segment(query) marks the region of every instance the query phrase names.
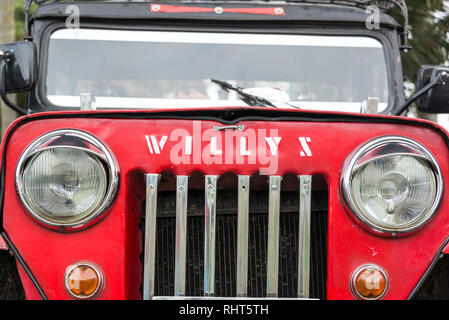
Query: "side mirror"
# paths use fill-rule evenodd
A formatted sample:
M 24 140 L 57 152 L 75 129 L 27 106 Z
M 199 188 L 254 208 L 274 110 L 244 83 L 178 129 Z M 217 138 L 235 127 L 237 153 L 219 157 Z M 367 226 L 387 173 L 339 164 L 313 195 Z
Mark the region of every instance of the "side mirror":
M 426 92 L 418 101 L 418 107 L 420 111 L 427 113 L 449 113 L 449 81 L 444 81 L 440 84 L 435 86 Z M 449 76 L 449 68 L 442 66 L 422 66 L 418 74 L 418 91 L 423 89 L 431 83 L 438 80 L 444 72 Z
M 18 42 L 0 45 L 0 92 L 2 95 L 8 93 L 16 93 L 28 91 L 34 86 L 37 72 L 36 71 L 36 63 L 37 59 L 36 48 L 32 42 L 26 41 Z

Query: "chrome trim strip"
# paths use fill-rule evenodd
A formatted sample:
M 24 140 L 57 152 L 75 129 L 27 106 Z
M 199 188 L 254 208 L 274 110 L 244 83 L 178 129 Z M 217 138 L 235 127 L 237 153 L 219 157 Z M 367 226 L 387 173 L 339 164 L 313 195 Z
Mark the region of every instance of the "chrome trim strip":
M 176 207 L 176 232 L 175 255 L 175 296 L 184 296 L 185 294 L 186 259 L 186 248 L 187 218 L 188 180 L 188 176 L 177 176 Z
M 267 265 L 267 297 L 278 297 L 278 283 L 279 237 L 280 200 L 281 176 L 269 176 L 269 205 L 268 228 L 268 242 Z
M 204 296 L 214 296 L 215 272 L 215 250 L 216 216 L 217 190 L 217 184 L 218 176 L 212 175 L 205 175 L 205 222 L 204 245 Z
M 143 291 L 143 296 L 144 300 L 148 300 L 152 299 L 154 292 L 155 266 L 156 238 L 157 214 L 157 206 L 158 184 L 160 176 L 159 174 L 145 174 L 146 182 L 146 190 L 145 229 L 144 252 L 144 268 Z
M 248 277 L 248 243 L 249 221 L 249 205 L 250 183 L 250 176 L 242 175 L 238 175 L 238 215 L 237 238 L 237 263 L 236 267 L 237 271 L 236 277 L 237 297 L 247 297 L 248 285 L 247 281 Z
M 244 125 L 229 125 L 227 126 L 214 126 L 213 129 L 215 131 L 219 131 L 228 130 L 230 129 L 235 130 L 244 131 L 245 127 Z
M 381 155 L 379 156 L 375 156 L 371 158 L 367 161 L 364 161 L 360 164 L 356 163 L 353 168 L 352 172 L 353 172 L 354 175 L 356 172 L 364 167 L 371 162 L 379 160 L 381 160 L 390 156 L 405 156 L 414 157 L 423 160 L 429 161 L 429 158 L 420 154 L 409 153 L 397 152 L 393 152 L 395 153 Z
M 298 265 L 298 297 L 303 298 L 309 298 L 310 264 L 310 238 L 311 216 L 311 198 L 312 176 L 308 175 L 298 176 L 299 180 L 299 220 Z
M 57 145 L 53 146 L 43 146 L 29 153 L 26 158 L 25 161 L 35 155 L 41 152 L 48 150 L 50 150 L 62 148 L 71 148 L 77 150 L 83 151 L 91 154 L 107 162 L 107 158 L 101 152 L 97 151 L 94 149 L 85 148 L 76 146 L 64 145 Z
M 318 299 L 312 299 L 290 298 L 276 298 L 256 297 L 258 298 L 250 297 L 212 297 L 190 296 L 176 297 L 170 296 L 157 296 L 152 299 L 155 300 L 241 300 L 245 301 L 246 300 L 250 300 L 254 301 L 255 299 L 263 301 L 268 301 L 272 300 L 281 301 L 283 300 L 288 301 L 292 301 L 313 300 L 320 300 Z

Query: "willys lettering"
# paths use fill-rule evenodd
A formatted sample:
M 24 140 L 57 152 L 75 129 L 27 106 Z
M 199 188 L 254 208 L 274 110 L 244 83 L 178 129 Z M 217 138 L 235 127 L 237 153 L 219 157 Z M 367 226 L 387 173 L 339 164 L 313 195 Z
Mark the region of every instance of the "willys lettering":
M 201 121 L 193 121 L 192 129 L 178 128 L 164 135 L 156 134 L 151 134 L 145 135 L 145 139 L 150 155 L 160 155 L 169 153 L 170 159 L 173 165 L 188 164 L 202 164 L 206 165 L 217 164 L 255 164 L 257 163 L 261 165 L 260 174 L 269 175 L 276 171 L 278 167 L 278 158 L 281 147 L 293 147 L 297 148 L 298 157 L 312 157 L 313 153 L 311 148 L 312 138 L 307 136 L 301 136 L 297 137 L 297 146 L 282 146 L 283 140 L 277 129 L 255 129 L 249 128 L 245 130 L 235 130 L 229 129 L 220 131 L 210 128 L 203 130 Z

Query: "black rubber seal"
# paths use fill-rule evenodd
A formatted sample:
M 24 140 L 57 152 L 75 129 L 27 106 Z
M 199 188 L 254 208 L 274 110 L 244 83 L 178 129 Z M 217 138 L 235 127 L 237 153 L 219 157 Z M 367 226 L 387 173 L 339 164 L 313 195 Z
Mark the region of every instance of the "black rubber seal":
M 447 238 L 443 244 L 442 244 L 437 253 L 434 257 L 431 263 L 424 274 L 418 282 L 408 297 L 407 300 L 411 300 L 419 290 L 424 283 L 439 260 L 440 260 L 442 253 L 443 250 L 449 242 L 449 238 Z
M 1 235 L 7 244 L 9 248 L 12 252 L 27 274 L 43 300 L 48 300 L 46 296 L 35 277 L 34 276 L 26 263 L 18 250 L 11 241 L 9 237 L 6 233 L 7 232 L 2 232 Z

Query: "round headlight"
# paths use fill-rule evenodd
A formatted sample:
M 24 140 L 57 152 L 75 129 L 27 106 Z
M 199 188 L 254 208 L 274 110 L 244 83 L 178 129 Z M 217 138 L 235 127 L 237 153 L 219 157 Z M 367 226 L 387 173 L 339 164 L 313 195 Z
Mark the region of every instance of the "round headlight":
M 393 235 L 414 231 L 424 225 L 435 213 L 441 201 L 443 190 L 443 181 L 439 165 L 431 153 L 420 144 L 407 138 L 394 136 L 378 138 L 366 144 L 346 161 L 342 174 L 342 193 L 346 203 L 355 216 L 372 230 Z
M 16 178 L 18 190 L 21 201 L 35 219 L 47 226 L 65 230 L 75 230 L 92 224 L 103 214 L 112 202 L 118 186 L 118 173 L 116 164 L 108 150 L 94 137 L 84 132 L 73 130 L 58 130 L 45 135 L 39 138 L 26 149 L 19 162 L 16 173 Z

